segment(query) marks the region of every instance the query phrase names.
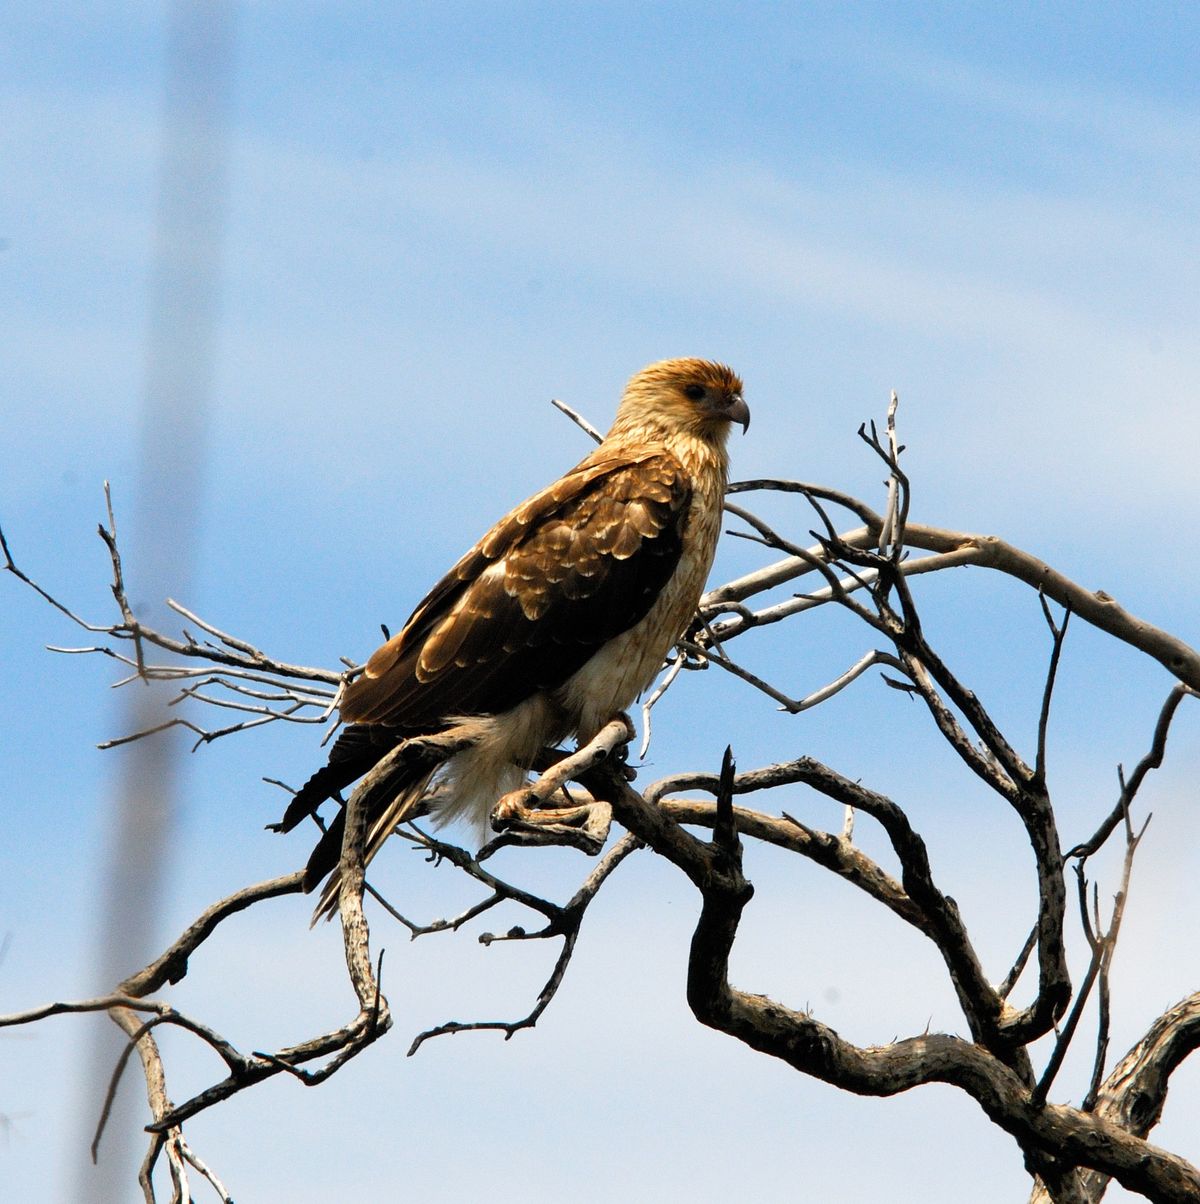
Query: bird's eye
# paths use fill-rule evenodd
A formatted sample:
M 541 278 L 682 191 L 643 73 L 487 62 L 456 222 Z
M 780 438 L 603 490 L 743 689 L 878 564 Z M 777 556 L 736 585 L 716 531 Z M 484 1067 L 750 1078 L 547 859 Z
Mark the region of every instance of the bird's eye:
M 694 401 L 698 401 L 703 399 L 705 395 L 705 391 L 704 387 L 698 384 L 690 384 L 685 387 L 683 391 L 686 397 Z

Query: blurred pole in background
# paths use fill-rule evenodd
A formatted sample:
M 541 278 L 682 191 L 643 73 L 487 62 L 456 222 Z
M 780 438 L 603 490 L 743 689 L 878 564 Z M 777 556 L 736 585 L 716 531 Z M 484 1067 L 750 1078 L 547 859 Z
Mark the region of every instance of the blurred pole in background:
M 148 302 L 145 383 L 140 434 L 138 490 L 126 552 L 126 579 L 139 614 L 165 623 L 164 597 L 188 597 L 201 504 L 218 321 L 232 67 L 233 0 L 174 0 L 167 6 L 167 33 L 155 240 Z M 169 733 L 138 741 L 122 750 L 109 825 L 106 878 L 97 921 L 97 992 L 105 992 L 151 958 L 162 935 L 161 915 L 175 809 L 177 740 Z M 88 1153 L 106 1087 L 125 1038 L 107 1019 L 97 1023 L 84 1074 L 74 1200 L 104 1203 L 137 1199 L 136 1169 L 146 1149 L 141 1130 L 148 1117 L 136 1056 L 129 1066 L 94 1167 Z M 161 722 L 169 690 L 134 682 L 126 688 L 122 732 L 137 731 Z M 117 488 L 115 505 L 119 522 L 125 493 Z

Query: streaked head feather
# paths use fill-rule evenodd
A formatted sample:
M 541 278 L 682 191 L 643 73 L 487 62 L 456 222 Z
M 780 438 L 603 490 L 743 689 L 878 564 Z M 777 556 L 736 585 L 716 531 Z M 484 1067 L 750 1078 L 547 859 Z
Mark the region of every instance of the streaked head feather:
M 748 422 L 748 414 L 743 397 L 743 383 L 734 371 L 724 364 L 698 358 L 678 358 L 653 363 L 634 375 L 627 384 L 610 435 L 687 434 L 720 443 L 726 438 L 731 422 Z

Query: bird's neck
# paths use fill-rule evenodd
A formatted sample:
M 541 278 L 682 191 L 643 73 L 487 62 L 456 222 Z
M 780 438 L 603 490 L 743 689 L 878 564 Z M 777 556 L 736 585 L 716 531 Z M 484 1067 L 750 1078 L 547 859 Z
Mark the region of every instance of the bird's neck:
M 634 420 L 618 418 L 604 439 L 601 448 L 629 447 L 643 450 L 649 446 L 658 446 L 677 458 L 692 476 L 707 476 L 716 472 L 723 488 L 728 472 L 728 455 L 726 445 L 728 426 L 718 430 L 706 424 L 697 423 L 694 428 L 674 426 L 668 428 L 649 419 L 641 418 Z

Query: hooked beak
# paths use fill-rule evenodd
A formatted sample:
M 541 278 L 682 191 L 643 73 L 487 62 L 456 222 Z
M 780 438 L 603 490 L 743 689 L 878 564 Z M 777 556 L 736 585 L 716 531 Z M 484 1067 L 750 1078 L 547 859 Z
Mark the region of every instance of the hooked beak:
M 743 429 L 743 434 L 748 430 L 750 423 L 750 411 L 743 397 L 738 393 L 733 399 L 725 415 L 731 423 L 735 422 L 740 424 Z

